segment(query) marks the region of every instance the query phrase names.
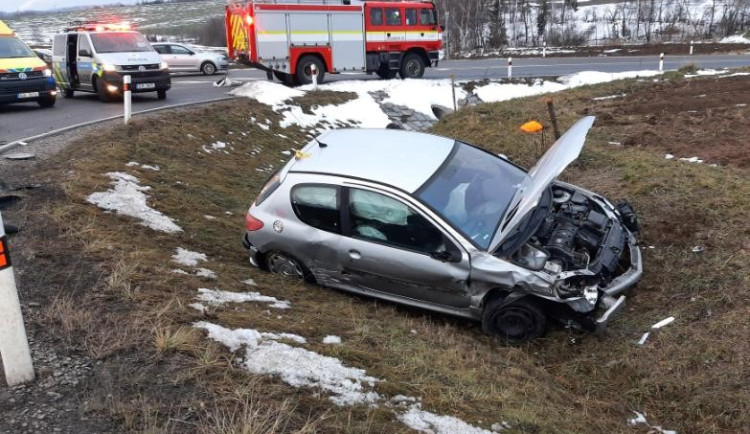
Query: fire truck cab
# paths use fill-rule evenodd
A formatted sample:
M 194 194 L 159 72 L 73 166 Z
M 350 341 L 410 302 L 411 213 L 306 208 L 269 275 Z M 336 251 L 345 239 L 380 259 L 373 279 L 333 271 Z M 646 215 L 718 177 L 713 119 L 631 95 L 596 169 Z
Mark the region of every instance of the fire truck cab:
M 375 73 L 382 78 L 393 78 L 397 73 L 402 78 L 422 78 L 426 67 L 437 66 L 442 45 L 442 29 L 439 24 L 434 3 L 425 1 L 388 2 L 384 1 L 351 2 L 347 0 L 300 0 L 296 1 L 255 0 L 243 3 L 232 3 L 226 6 L 227 47 L 230 57 L 240 62 L 266 71 L 269 79 L 273 76 L 288 84 L 309 84 L 312 80 L 312 71 L 316 70 L 318 82 L 322 82 L 326 72 L 332 74 L 351 72 Z

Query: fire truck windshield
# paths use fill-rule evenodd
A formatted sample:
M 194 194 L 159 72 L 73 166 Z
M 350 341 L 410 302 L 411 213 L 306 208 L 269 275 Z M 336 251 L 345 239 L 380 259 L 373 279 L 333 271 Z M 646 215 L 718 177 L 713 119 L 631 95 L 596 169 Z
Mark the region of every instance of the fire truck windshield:
M 136 32 L 105 32 L 101 33 L 91 33 L 91 39 L 97 53 L 141 52 L 154 51 L 153 47 L 147 41 L 144 36 Z
M 25 44 L 15 37 L 10 37 L 0 36 L 0 58 L 18 58 L 35 57 L 35 55 Z

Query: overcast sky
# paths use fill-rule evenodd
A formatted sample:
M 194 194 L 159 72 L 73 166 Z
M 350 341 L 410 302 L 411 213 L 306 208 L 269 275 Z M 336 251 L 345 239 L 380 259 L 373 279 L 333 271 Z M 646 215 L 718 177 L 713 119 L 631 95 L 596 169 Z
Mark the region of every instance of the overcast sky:
M 106 4 L 116 3 L 133 4 L 138 2 L 138 0 L 0 0 L 0 11 L 7 12 L 12 12 L 28 10 L 43 10 L 76 6 L 86 6 Z

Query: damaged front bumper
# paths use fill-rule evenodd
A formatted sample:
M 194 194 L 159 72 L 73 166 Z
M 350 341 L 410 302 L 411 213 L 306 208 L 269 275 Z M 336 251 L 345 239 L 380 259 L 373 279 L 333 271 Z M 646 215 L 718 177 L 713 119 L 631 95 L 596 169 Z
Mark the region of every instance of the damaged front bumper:
M 605 331 L 609 322 L 625 305 L 626 296 L 621 295 L 617 298 L 614 297 L 637 283 L 642 276 L 643 272 L 642 254 L 638 246 L 636 238 L 634 234 L 630 233 L 628 243 L 631 264 L 628 270 L 616 278 L 612 280 L 608 286 L 602 290 L 603 295 L 600 299 L 599 303 L 600 307 L 605 309 L 604 313 L 595 320 L 594 333 L 601 333 Z

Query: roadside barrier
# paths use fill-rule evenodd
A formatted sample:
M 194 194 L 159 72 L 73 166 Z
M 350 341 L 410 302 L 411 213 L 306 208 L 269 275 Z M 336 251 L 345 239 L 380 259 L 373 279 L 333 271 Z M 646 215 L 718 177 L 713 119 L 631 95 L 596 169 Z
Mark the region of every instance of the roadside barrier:
M 131 84 L 131 76 L 126 74 L 123 78 L 123 91 L 124 113 L 124 123 L 128 124 L 130 120 L 132 112 L 132 103 L 130 86 Z
M 693 55 L 694 49 L 694 42 L 692 39 L 690 42 L 689 55 Z
M 317 73 L 318 73 L 316 65 L 314 63 L 310 65 L 311 71 L 311 75 L 313 87 L 313 90 L 317 90 L 318 84 L 318 80 Z
M 8 249 L 8 245 L 2 218 L 0 214 L 0 354 L 7 384 L 11 386 L 31 381 L 35 378 L 29 346 L 24 324 L 13 271 Z
M 663 51 L 660 55 L 659 64 L 659 70 L 661 73 L 664 69 L 664 54 Z
M 512 57 L 508 57 L 508 62 L 507 60 L 508 67 L 507 65 L 508 70 L 507 75 L 508 79 L 511 79 L 512 77 Z

